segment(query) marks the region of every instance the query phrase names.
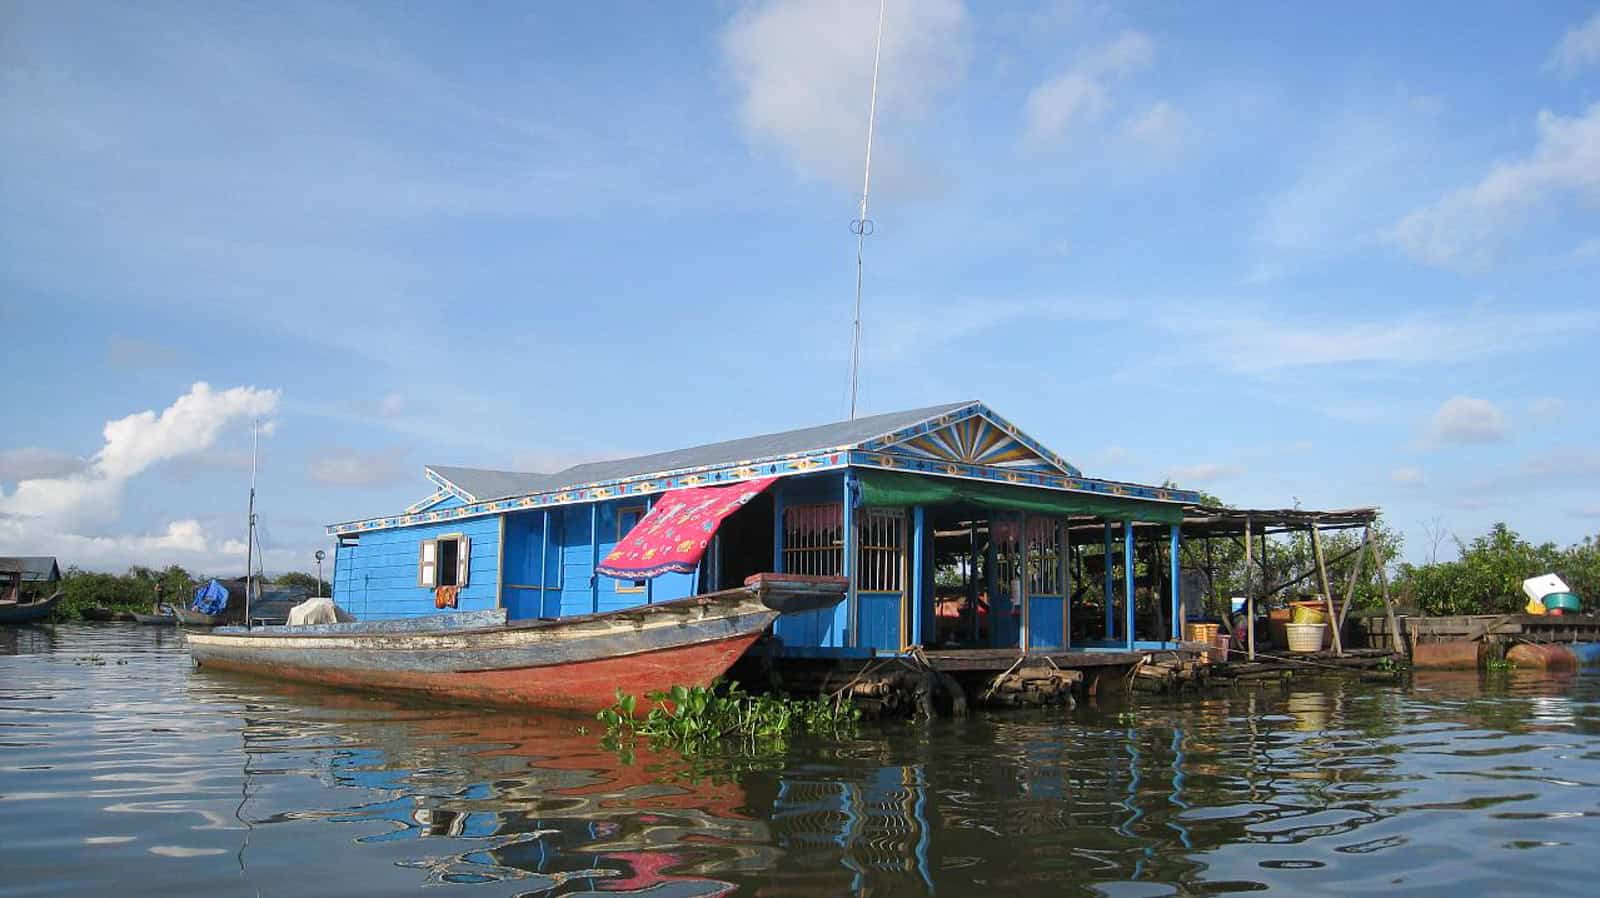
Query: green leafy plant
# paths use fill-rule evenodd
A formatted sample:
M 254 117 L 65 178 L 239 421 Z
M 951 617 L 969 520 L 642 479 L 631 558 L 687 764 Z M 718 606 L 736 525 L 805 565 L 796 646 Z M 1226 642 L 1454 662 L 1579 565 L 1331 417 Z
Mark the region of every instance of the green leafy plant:
M 1514 671 L 1517 666 L 1513 661 L 1505 658 L 1491 658 L 1486 663 L 1486 671 L 1493 673 L 1502 673 Z
M 670 745 L 687 754 L 705 753 L 734 745 L 756 753 L 782 750 L 789 736 L 804 734 L 841 737 L 855 734 L 860 710 L 844 703 L 837 704 L 823 699 L 801 699 L 780 695 L 752 695 L 733 682 L 703 687 L 677 686 L 645 696 L 654 705 L 641 717 L 637 698 L 618 689 L 615 702 L 595 715 L 606 728 L 608 741 L 619 748 L 641 734 L 655 743 Z

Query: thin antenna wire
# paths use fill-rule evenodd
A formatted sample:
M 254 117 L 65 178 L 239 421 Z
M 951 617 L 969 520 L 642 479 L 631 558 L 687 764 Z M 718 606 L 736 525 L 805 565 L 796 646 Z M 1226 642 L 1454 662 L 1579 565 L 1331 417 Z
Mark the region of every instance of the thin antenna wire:
M 872 83 L 866 146 L 864 179 L 858 218 L 852 225 L 852 231 L 857 236 L 856 285 L 851 356 L 850 387 L 850 421 L 856 418 L 861 336 L 862 280 L 864 240 L 873 230 L 872 223 L 868 216 L 872 148 L 874 132 L 877 90 L 886 0 L 880 0 L 877 35 L 875 43 Z
M 259 439 L 259 418 L 255 418 L 253 428 L 252 451 L 252 471 L 248 510 L 247 537 L 247 564 L 245 598 L 245 625 L 248 630 L 250 623 L 254 570 L 254 558 L 253 553 L 256 546 L 256 518 L 254 509 L 257 475 L 257 462 Z

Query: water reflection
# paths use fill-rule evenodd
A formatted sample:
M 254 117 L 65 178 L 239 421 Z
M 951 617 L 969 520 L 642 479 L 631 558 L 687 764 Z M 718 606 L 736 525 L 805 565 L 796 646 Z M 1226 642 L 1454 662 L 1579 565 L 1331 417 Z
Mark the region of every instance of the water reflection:
M 1600 836 L 1600 686 L 1594 678 L 1419 676 L 1406 688 L 1336 681 L 1197 698 L 885 726 L 844 744 L 802 744 L 771 765 L 696 761 L 640 746 L 631 758 L 606 750 L 580 720 L 439 707 L 190 670 L 175 634 L 114 628 L 63 628 L 17 639 L 32 652 L 0 659 L 0 863 L 8 872 L 0 894 L 26 894 L 39 882 L 69 893 L 366 895 L 419 889 L 467 895 L 804 895 L 1183 894 L 1284 889 L 1309 894 L 1437 892 L 1587 894 L 1584 865 L 1573 853 Z

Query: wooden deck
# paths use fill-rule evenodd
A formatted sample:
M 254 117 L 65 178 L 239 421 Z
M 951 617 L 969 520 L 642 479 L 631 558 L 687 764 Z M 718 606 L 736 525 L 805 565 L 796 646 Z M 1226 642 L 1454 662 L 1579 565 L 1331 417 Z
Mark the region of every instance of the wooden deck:
M 1402 616 L 1396 621 L 1404 637 L 1422 642 L 1468 641 L 1491 637 L 1506 637 L 1535 642 L 1565 642 L 1600 641 L 1600 615 L 1563 615 L 1559 616 L 1516 614 L 1496 615 L 1418 616 Z M 1382 617 L 1360 618 L 1352 622 L 1357 632 L 1365 631 L 1367 645 L 1378 646 L 1388 645 L 1388 622 Z
M 934 667 L 945 672 L 1004 672 L 1015 664 L 1022 655 L 1018 649 L 953 649 L 925 650 L 923 654 Z M 1134 665 L 1148 653 L 1117 651 L 1035 651 L 1026 654 L 1029 659 L 1047 660 L 1062 669 L 1083 669 Z

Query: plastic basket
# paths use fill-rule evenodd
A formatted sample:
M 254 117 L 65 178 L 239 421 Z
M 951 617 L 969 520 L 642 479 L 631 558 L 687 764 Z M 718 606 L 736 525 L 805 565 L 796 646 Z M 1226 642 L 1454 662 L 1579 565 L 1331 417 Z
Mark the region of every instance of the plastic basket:
M 1320 651 L 1323 643 L 1325 624 L 1291 624 L 1286 627 L 1288 648 L 1290 652 L 1301 653 L 1310 653 Z
M 1219 632 L 1220 626 L 1216 623 L 1186 623 L 1184 630 L 1185 641 L 1210 644 Z

